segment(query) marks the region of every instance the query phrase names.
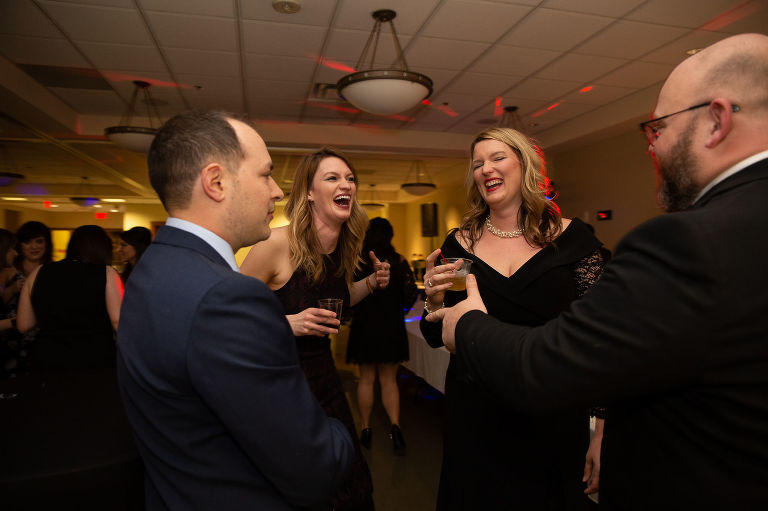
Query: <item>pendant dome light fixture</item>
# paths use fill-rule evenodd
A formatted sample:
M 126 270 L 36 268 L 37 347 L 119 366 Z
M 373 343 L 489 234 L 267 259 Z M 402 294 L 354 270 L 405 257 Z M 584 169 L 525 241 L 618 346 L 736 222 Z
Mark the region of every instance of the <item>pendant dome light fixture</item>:
M 425 75 L 409 70 L 392 21 L 396 16 L 396 12 L 385 8 L 372 13 L 375 23 L 356 66 L 357 71 L 341 78 L 337 83 L 338 94 L 357 108 L 366 112 L 382 115 L 396 114 L 411 109 L 432 94 L 433 81 Z M 382 27 L 386 22 L 390 26 L 397 57 L 394 68 L 384 69 L 375 69 L 376 52 Z
M 162 123 L 155 104 L 149 90 L 151 84 L 145 81 L 134 80 L 134 90 L 127 109 L 118 126 L 106 127 L 104 134 L 116 145 L 135 152 L 147 153 L 159 127 Z M 132 126 L 131 122 L 136 110 L 137 97 L 141 91 L 147 108 L 147 117 L 149 121 L 150 127 Z M 157 120 L 157 128 L 153 120 L 153 115 Z
M 401 185 L 401 189 L 407 193 L 416 196 L 422 196 L 434 191 L 437 187 L 432 181 L 426 169 L 425 163 L 419 159 L 412 164 L 410 169 L 406 178 L 406 182 Z M 410 181 L 410 177 L 415 172 L 416 174 L 416 181 Z

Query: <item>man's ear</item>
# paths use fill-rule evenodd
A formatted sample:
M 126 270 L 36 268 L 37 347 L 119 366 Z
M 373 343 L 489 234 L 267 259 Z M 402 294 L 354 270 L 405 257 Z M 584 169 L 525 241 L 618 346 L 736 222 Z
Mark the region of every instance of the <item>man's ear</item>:
M 723 141 L 729 134 L 733 126 L 732 117 L 734 113 L 739 111 L 739 107 L 732 104 L 729 100 L 722 98 L 717 98 L 711 102 L 707 110 L 709 127 L 710 126 L 705 146 L 710 149 L 715 147 Z
M 208 197 L 217 202 L 221 202 L 224 198 L 224 186 L 222 182 L 225 177 L 225 170 L 217 163 L 212 163 L 205 166 L 201 172 L 201 180 L 203 191 Z

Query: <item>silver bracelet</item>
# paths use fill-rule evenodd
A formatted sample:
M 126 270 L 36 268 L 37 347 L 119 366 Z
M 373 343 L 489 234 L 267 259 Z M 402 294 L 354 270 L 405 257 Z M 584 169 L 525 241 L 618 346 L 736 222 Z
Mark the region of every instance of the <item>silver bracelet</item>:
M 428 305 L 429 303 L 427 298 L 424 303 L 424 310 L 428 313 L 426 314 L 430 314 L 445 307 L 444 303 L 445 302 L 441 303 L 440 307 L 434 310 L 430 310 Z

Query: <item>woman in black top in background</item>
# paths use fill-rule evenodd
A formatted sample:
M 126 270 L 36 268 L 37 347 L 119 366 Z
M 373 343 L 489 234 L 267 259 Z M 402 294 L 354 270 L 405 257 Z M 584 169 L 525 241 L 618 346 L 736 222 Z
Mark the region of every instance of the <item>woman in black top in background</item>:
M 121 240 L 118 249 L 118 254 L 125 265 L 121 275 L 123 283 L 127 282 L 131 272 L 144 252 L 151 242 L 152 237 L 150 230 L 144 227 L 137 226 L 121 233 L 120 236 Z
M 407 261 L 392 247 L 393 228 L 385 218 L 376 217 L 369 222 L 363 245 L 362 253 L 365 264 L 355 272 L 358 279 L 371 273 L 373 267 L 366 257 L 371 250 L 382 260 L 390 261 L 390 283 L 387 288 L 379 290 L 355 305 L 347 351 L 347 362 L 360 364 L 360 379 L 357 389 L 357 396 L 362 422 L 361 444 L 367 448 L 371 448 L 372 432 L 369 421 L 374 402 L 374 388 L 377 372 L 381 388 L 382 402 L 391 423 L 390 437 L 395 451 L 399 453 L 405 448 L 405 441 L 399 426 L 399 391 L 396 377 L 399 363 L 409 359 L 408 341 L 404 321 L 404 310 L 410 309 L 416 297 L 417 291 L 413 275 Z

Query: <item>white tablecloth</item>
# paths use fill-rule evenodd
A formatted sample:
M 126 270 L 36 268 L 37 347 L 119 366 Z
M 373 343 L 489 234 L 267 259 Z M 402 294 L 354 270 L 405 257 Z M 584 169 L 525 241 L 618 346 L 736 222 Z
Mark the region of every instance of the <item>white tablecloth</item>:
M 406 328 L 408 335 L 410 359 L 402 365 L 423 379 L 430 385 L 442 393 L 444 393 L 445 376 L 450 358 L 450 354 L 445 347 L 432 348 L 427 344 L 420 331 L 419 324 L 423 309 L 423 302 L 417 301 L 413 309 L 406 317 Z

